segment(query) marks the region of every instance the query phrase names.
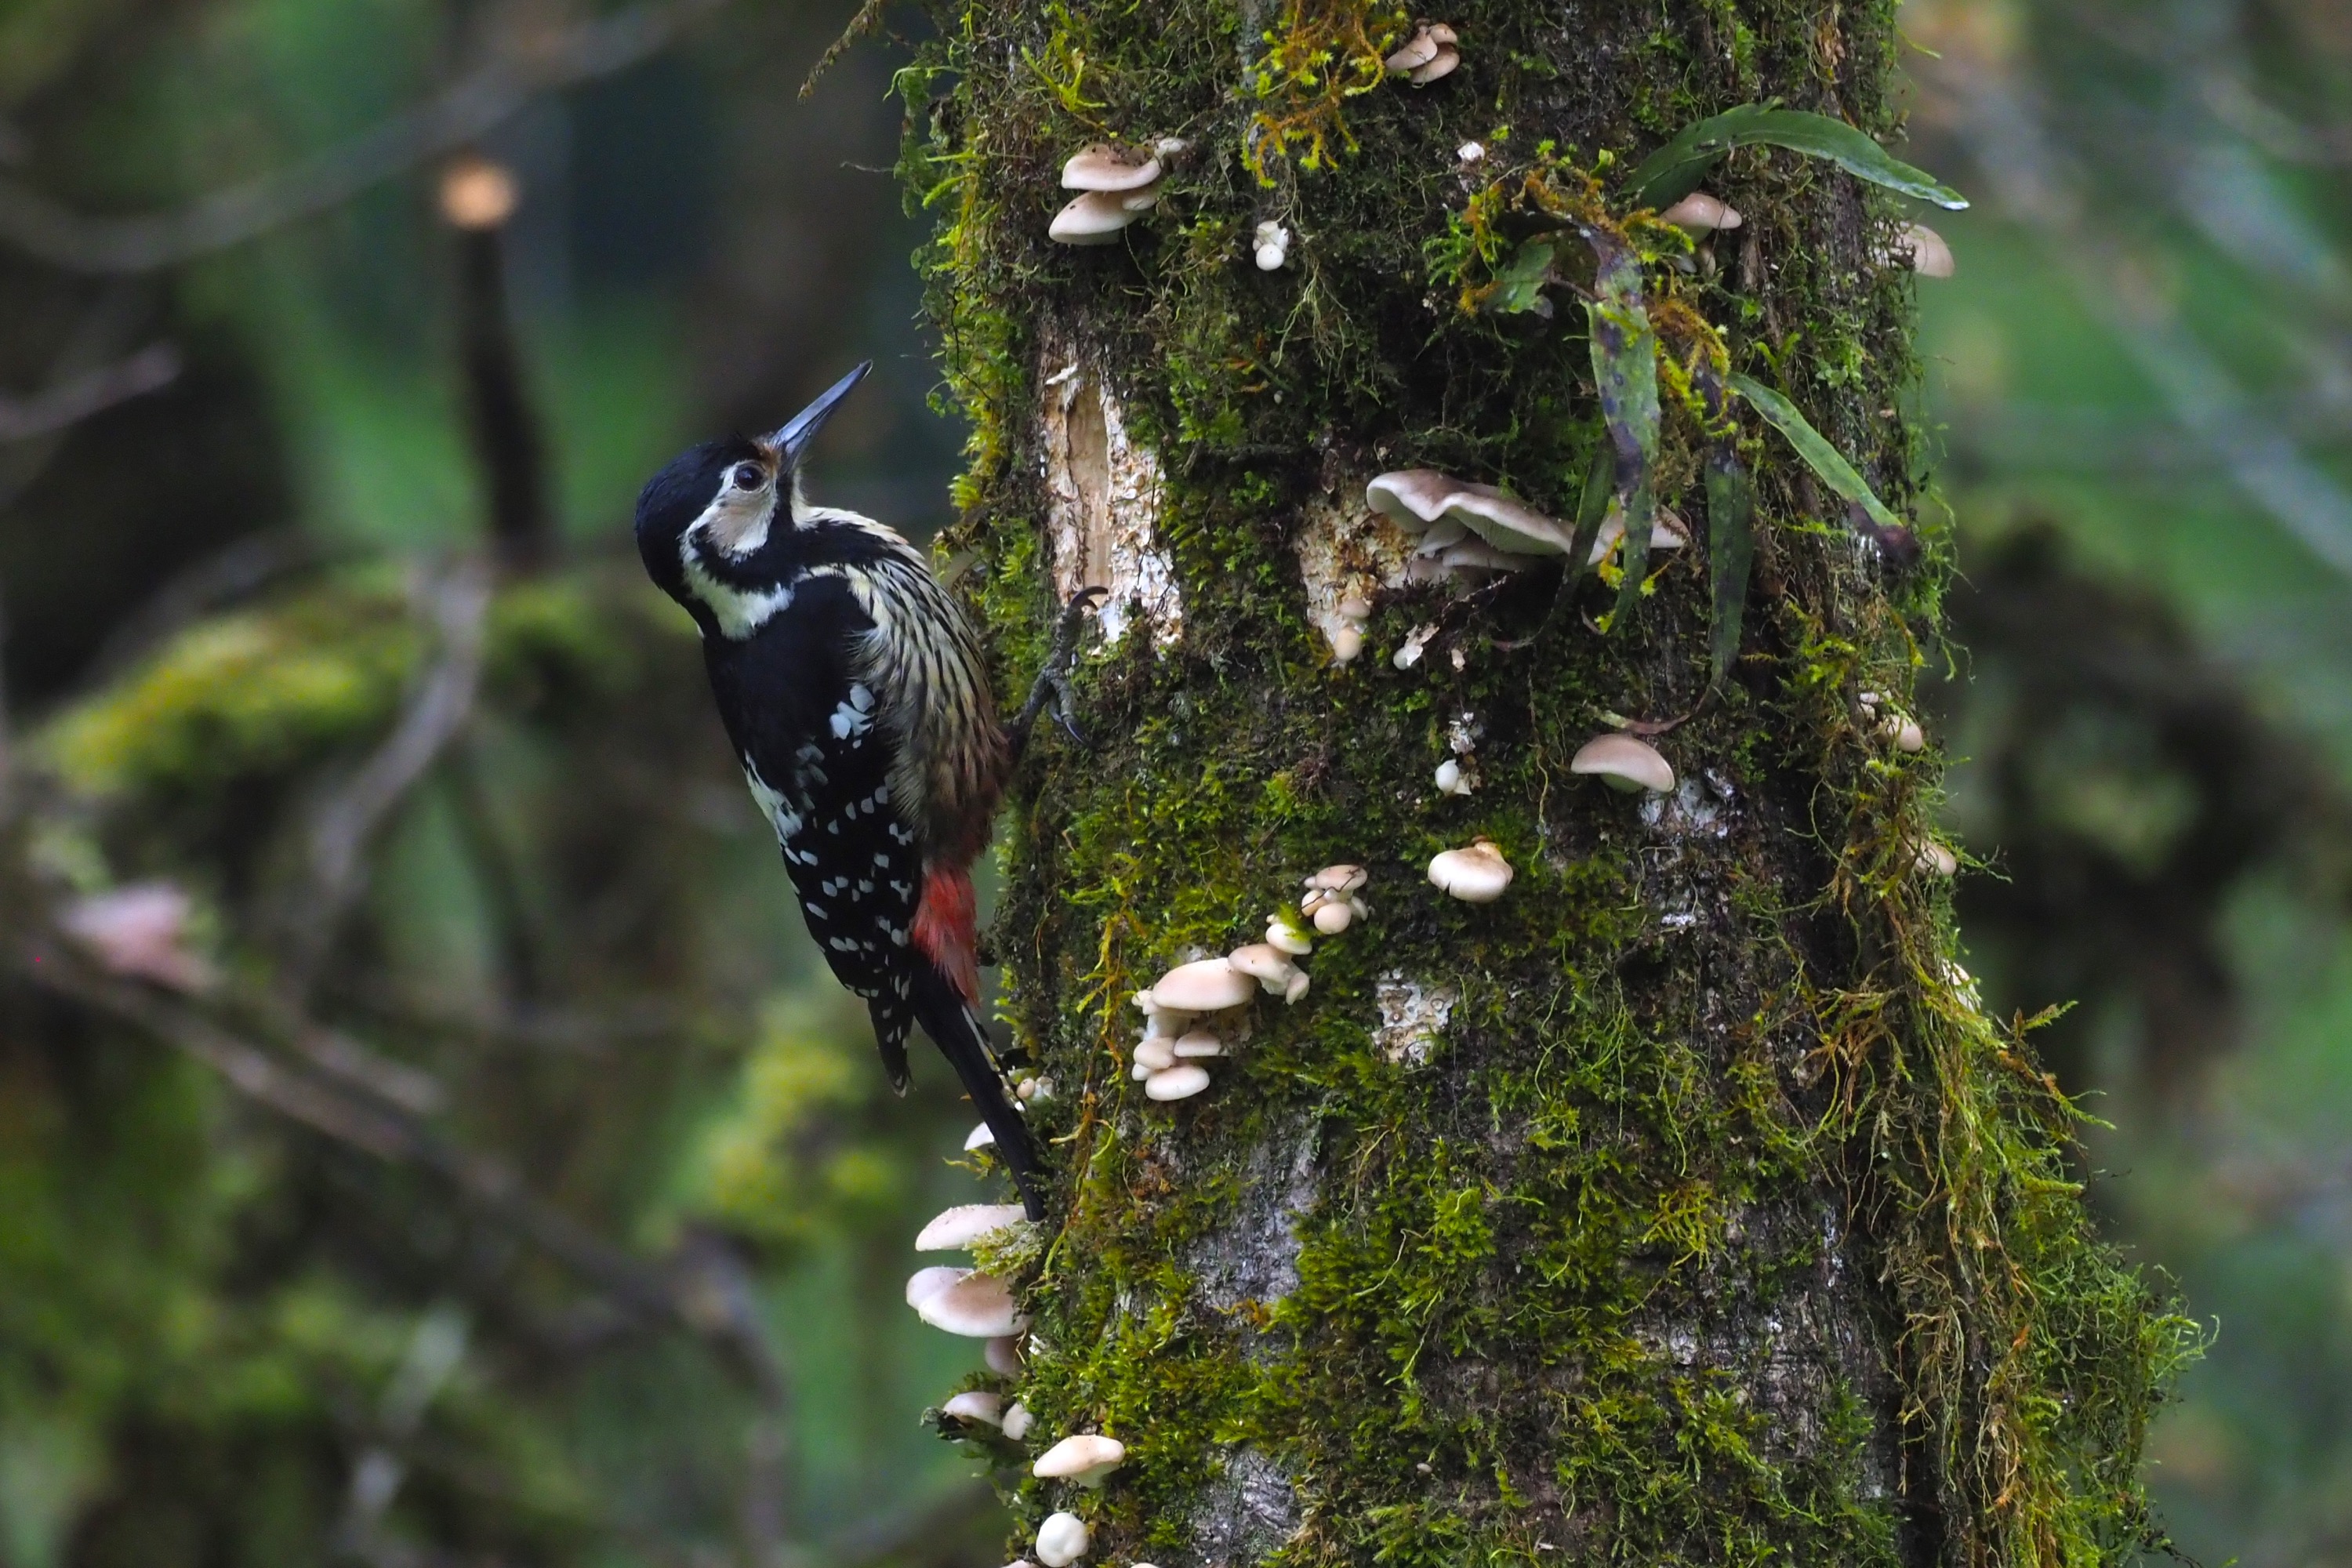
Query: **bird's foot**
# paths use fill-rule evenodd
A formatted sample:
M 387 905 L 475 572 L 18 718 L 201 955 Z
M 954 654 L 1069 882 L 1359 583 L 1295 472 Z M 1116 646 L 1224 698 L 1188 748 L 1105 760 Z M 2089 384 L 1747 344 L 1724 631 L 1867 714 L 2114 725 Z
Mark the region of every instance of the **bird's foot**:
M 1076 660 L 1079 639 L 1087 616 L 1107 595 L 1107 590 L 1098 586 L 1079 589 L 1061 610 L 1048 654 L 1024 706 L 1010 727 L 1016 756 L 1024 748 L 1036 718 L 1050 708 L 1054 718 L 1074 742 L 1082 746 L 1087 743 L 1074 719 L 1075 692 L 1068 675 Z

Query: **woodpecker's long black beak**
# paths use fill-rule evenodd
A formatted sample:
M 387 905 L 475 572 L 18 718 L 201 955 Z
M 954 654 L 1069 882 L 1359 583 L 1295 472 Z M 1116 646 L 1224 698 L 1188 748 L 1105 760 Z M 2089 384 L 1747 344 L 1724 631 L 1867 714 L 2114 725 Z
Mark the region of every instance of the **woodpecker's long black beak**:
M 769 444 L 778 451 L 786 468 L 793 468 L 830 416 L 870 371 L 873 363 L 868 360 L 855 367 L 769 437 Z

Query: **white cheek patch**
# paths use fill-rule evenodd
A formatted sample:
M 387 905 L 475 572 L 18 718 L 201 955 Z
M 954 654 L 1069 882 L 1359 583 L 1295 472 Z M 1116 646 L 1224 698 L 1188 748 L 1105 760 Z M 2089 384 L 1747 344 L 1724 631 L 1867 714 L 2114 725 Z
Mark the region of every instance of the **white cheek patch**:
M 698 531 L 716 550 L 736 558 L 755 552 L 765 545 L 777 503 L 772 487 L 747 491 L 737 489 L 730 482 L 685 531 L 689 538 Z

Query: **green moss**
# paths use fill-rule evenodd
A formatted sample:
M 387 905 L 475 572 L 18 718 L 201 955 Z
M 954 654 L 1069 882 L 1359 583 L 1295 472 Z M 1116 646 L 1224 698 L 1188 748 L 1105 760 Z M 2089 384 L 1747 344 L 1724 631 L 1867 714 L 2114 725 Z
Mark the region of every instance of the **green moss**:
M 1784 451 L 1751 445 L 1762 539 L 1747 651 L 1727 689 L 1706 704 L 1706 583 L 1697 560 L 1669 560 L 1608 638 L 1580 624 L 1602 605 L 1522 578 L 1460 607 L 1430 592 L 1386 595 L 1356 664 L 1334 670 L 1305 615 L 1290 538 L 1307 510 L 1378 469 L 1424 464 L 1500 483 L 1566 516 L 1599 436 L 1589 349 L 1574 321 L 1465 310 L 1547 202 L 1627 229 L 1668 343 L 1807 391 L 1807 414 L 1895 506 L 1916 505 L 1916 433 L 1895 410 L 1913 376 L 1906 280 L 1867 261 L 1892 210 L 1789 153 L 1737 153 L 1713 182 L 1748 226 L 1700 250 L 1611 205 L 1618 170 L 1691 118 L 1774 93 L 1889 132 L 1890 7 L 1762 0 L 1554 10 L 1465 0 L 1462 70 L 1423 93 L 1364 74 L 1401 19 L 1360 0 L 1179 4 L 1152 7 L 948 6 L 907 90 L 908 186 L 941 223 L 920 263 L 973 440 L 951 536 L 1011 677 L 1034 668 L 1048 612 L 1033 378 L 1048 328 L 1118 366 L 1124 416 L 1167 468 L 1160 532 L 1185 595 L 1183 646 L 1163 656 L 1136 635 L 1086 667 L 1087 752 L 1045 744 L 1002 840 L 1009 1018 L 1058 1091 L 1033 1111 L 1063 1169 L 1066 1215 L 1031 1289 L 1040 1342 L 1021 1387 L 1046 1432 L 1114 1431 L 1135 1457 L 1086 1510 L 1106 1562 L 1196 1549 L 1234 1506 L 1235 1468 L 1266 1463 L 1297 1484 L 1297 1509 L 1232 1551 L 1287 1563 L 2095 1563 L 2130 1555 L 2149 1531 L 2134 1469 L 2155 1391 L 2193 1341 L 2094 1237 L 2066 1173 L 2073 1112 L 1964 992 L 1947 903 L 1913 868 L 1936 800 L 1935 762 L 1893 752 L 1856 702 L 1865 688 L 1901 702 L 1936 637 L 1941 542 L 1909 575 L 1870 565 Z M 1370 929 L 1318 947 L 1306 1004 L 1265 1007 L 1212 1093 L 1173 1108 L 1145 1105 L 1128 1074 L 1132 992 L 1175 961 L 1254 939 L 1313 868 L 1339 859 L 1371 867 Z M 1188 139 L 1160 205 L 1117 247 L 1076 252 L 1045 241 L 1061 157 L 1087 141 Z M 1567 768 L 1608 712 L 1687 718 L 1664 744 L 1695 780 L 1669 832 Z M 1390 975 L 1452 988 L 1453 1013 L 1429 1060 L 1391 1059 L 1372 1026 Z M 1450 903 L 1421 879 L 1429 855 L 1483 833 L 1503 846 L 1519 878 L 1495 906 Z M 1694 516 L 1704 416 L 1670 369 L 1657 494 Z M 1438 796 L 1429 779 L 1459 714 L 1482 723 L 1475 795 Z M 1247 236 L 1269 217 L 1298 236 L 1282 272 L 1250 266 Z M 1397 672 L 1386 656 L 1422 622 L 1446 628 L 1420 668 Z M 1014 1497 L 1029 1520 L 1073 1500 L 1024 1479 Z

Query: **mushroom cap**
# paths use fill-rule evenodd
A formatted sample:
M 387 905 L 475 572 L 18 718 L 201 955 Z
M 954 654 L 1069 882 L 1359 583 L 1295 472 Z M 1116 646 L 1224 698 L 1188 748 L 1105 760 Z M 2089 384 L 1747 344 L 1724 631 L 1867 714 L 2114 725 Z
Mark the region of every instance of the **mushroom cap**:
M 1443 47 L 1457 46 L 1459 42 L 1458 33 L 1450 26 L 1442 22 L 1433 22 L 1426 26 L 1425 30 L 1431 40 Z
M 1049 226 L 1049 237 L 1060 243 L 1084 246 L 1113 243 L 1118 233 L 1133 223 L 1139 214 L 1124 205 L 1118 193 L 1087 191 L 1072 200 L 1057 212 Z
M 1004 1399 L 999 1393 L 984 1390 L 961 1392 L 940 1405 L 941 1414 L 961 1420 L 979 1423 L 1002 1427 Z
M 1906 716 L 1894 727 L 1894 742 L 1901 752 L 1916 753 L 1924 750 L 1927 742 L 1923 729 L 1916 719 Z
M 1467 540 L 1471 534 L 1465 523 L 1452 516 L 1441 516 L 1439 520 L 1429 525 L 1415 551 L 1416 556 L 1434 556 L 1449 546 Z
M 1922 872 L 1947 879 L 1956 876 L 1959 866 L 1955 852 L 1941 842 L 1930 839 L 1919 844 L 1916 858 L 1916 868 Z
M 1039 1527 L 1034 1549 L 1039 1562 L 1046 1568 L 1065 1568 L 1086 1554 L 1091 1543 L 1087 1525 L 1074 1514 L 1062 1510 L 1050 1515 Z
M 1515 496 L 1507 496 L 1491 484 L 1462 484 L 1446 500 L 1445 517 L 1452 517 L 1497 550 L 1511 550 L 1517 555 L 1567 555 L 1570 542 L 1568 531 Z
M 971 1270 L 952 1283 L 915 1303 L 916 1310 L 926 1323 L 962 1337 L 988 1339 L 1013 1333 L 1025 1325 L 1008 1286 L 1002 1279 Z
M 1097 1435 L 1084 1434 L 1066 1437 L 1051 1447 L 1033 1464 L 1033 1475 L 1040 1479 L 1074 1479 L 1085 1481 L 1096 1480 L 1123 1462 L 1127 1451 L 1124 1444 L 1118 1439 Z
M 991 1371 L 1008 1377 L 1017 1376 L 1023 1369 L 1019 1336 L 997 1336 L 986 1341 L 982 1350 L 984 1362 Z
M 1211 1082 L 1207 1070 L 1195 1065 L 1181 1064 L 1151 1074 L 1144 1080 L 1144 1089 L 1148 1098 L 1155 1101 L 1168 1102 L 1192 1097 L 1206 1089 Z
M 1463 901 L 1480 903 L 1494 901 L 1501 896 L 1516 874 L 1492 841 L 1482 838 L 1466 847 L 1442 852 L 1432 859 L 1427 873 L 1430 881 L 1446 894 Z
M 1235 970 L 1258 981 L 1268 991 L 1277 991 L 1294 967 L 1286 954 L 1270 943 L 1260 942 L 1239 947 L 1228 955 L 1228 961 Z
M 1133 1051 L 1133 1059 L 1138 1076 L 1144 1077 L 1152 1071 L 1163 1070 L 1175 1065 L 1176 1054 L 1174 1042 L 1163 1037 L 1151 1037 L 1141 1041 Z
M 1347 931 L 1353 921 L 1354 912 L 1350 905 L 1344 900 L 1333 900 L 1318 907 L 1311 919 L 1318 932 L 1327 936 L 1336 936 Z
M 1654 515 L 1650 542 L 1650 552 L 1683 549 L 1688 544 L 1688 534 L 1679 517 L 1669 510 L 1661 508 Z M 1625 532 L 1622 510 L 1612 501 L 1610 510 L 1599 530 L 1587 560 L 1587 565 L 1597 565 L 1615 550 Z
M 1384 60 L 1384 70 L 1392 75 L 1405 74 L 1426 64 L 1436 57 L 1441 47 L 1429 27 L 1420 28 Z
M 1948 244 L 1937 231 L 1921 223 L 1907 224 L 1897 237 L 1893 248 L 1897 257 L 1906 256 L 1915 271 L 1923 278 L 1948 279 L 1954 275 L 1956 263 Z
M 961 1249 L 968 1247 L 974 1241 L 1024 1219 L 1026 1211 L 1019 1205 L 965 1205 L 950 1207 L 933 1217 L 919 1232 L 913 1247 L 918 1252 Z
M 971 1271 L 964 1268 L 950 1266 L 932 1266 L 919 1269 L 908 1279 L 905 1289 L 905 1297 L 908 1306 L 919 1309 L 922 1301 L 954 1284 Z
M 1738 228 L 1744 220 L 1737 209 L 1707 193 L 1694 191 L 1658 214 L 1661 220 L 1696 235 Z
M 1190 1058 L 1212 1058 L 1223 1056 L 1223 1043 L 1214 1036 L 1205 1031 L 1197 1031 L 1187 1035 L 1176 1041 L 1172 1048 L 1174 1057 L 1180 1060 Z M 1294 975 L 1300 972 L 1294 969 L 1290 973 Z
M 1308 935 L 1296 931 L 1279 920 L 1269 921 L 1266 935 L 1266 944 L 1292 956 L 1303 956 L 1312 952 L 1312 941 Z
M 1459 482 L 1436 470 L 1423 468 L 1387 472 L 1375 477 L 1367 486 L 1366 498 L 1369 506 L 1412 533 L 1422 533 L 1444 513 L 1447 499 L 1461 488 Z
M 1444 571 L 1479 570 L 1515 572 L 1527 569 L 1537 558 L 1528 553 L 1499 549 L 1480 539 L 1465 539 L 1439 551 L 1434 557 L 1437 567 Z
M 1304 884 L 1307 889 L 1341 892 L 1352 892 L 1364 887 L 1369 879 L 1369 872 L 1363 866 L 1351 864 L 1336 864 L 1323 868 L 1305 879 Z
M 1305 970 L 1298 970 L 1294 972 L 1286 984 L 1283 994 L 1286 1005 L 1295 1005 L 1307 994 L 1310 984 L 1310 976 Z
M 1018 1441 L 1025 1437 L 1034 1426 L 1034 1416 L 1023 1403 L 1016 1401 L 1006 1408 L 1003 1415 L 1003 1427 L 1007 1436 Z M 999 1342 L 990 1341 L 992 1346 Z
M 1460 56 L 1457 50 L 1449 45 L 1443 45 L 1433 58 L 1408 74 L 1408 80 L 1413 87 L 1424 87 L 1452 73 L 1460 64 Z
M 438 195 L 443 216 L 451 226 L 465 230 L 478 231 L 499 228 L 511 216 L 520 198 L 520 185 L 512 170 L 504 164 L 475 154 L 455 159 L 443 172 Z
M 1108 143 L 1095 143 L 1083 148 L 1065 161 L 1060 182 L 1065 189 L 1087 192 L 1128 192 L 1150 185 L 1160 178 L 1164 170 L 1158 157 L 1148 150 L 1120 147 Z
M 1639 788 L 1664 794 L 1675 789 L 1675 776 L 1671 766 L 1655 749 L 1635 736 L 1612 731 L 1588 742 L 1571 759 L 1570 769 L 1573 773 L 1596 775 L 1618 788 L 1629 791 Z
M 1343 623 L 1329 637 L 1332 662 L 1336 665 L 1347 665 L 1361 654 L 1364 640 L 1362 632 L 1352 623 Z
M 1161 191 L 1160 185 L 1152 184 L 1131 191 L 1116 194 L 1122 211 L 1131 214 L 1139 214 L 1155 206 L 1160 198 Z
M 1199 1013 L 1218 1011 L 1245 1004 L 1255 992 L 1251 977 L 1237 971 L 1228 958 L 1219 957 L 1181 964 L 1161 976 L 1150 991 L 1160 1007 L 1169 1011 Z
M 993 1145 L 995 1142 L 993 1131 L 982 1122 L 974 1127 L 963 1141 L 963 1150 L 968 1152 Z

